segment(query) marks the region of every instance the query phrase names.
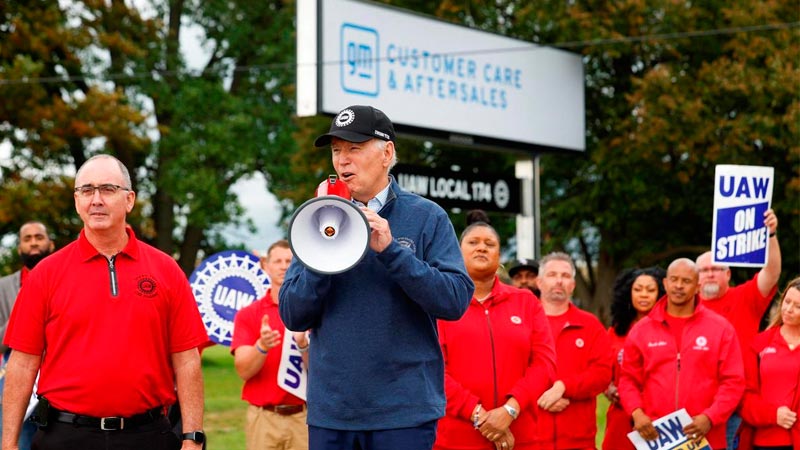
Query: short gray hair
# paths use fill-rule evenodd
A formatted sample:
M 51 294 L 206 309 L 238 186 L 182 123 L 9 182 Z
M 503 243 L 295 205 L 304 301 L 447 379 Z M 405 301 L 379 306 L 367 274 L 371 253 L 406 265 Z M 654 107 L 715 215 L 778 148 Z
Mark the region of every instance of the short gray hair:
M 539 270 L 541 274 L 544 274 L 544 269 L 547 264 L 552 261 L 563 261 L 569 263 L 572 269 L 572 274 L 574 279 L 576 273 L 576 269 L 575 264 L 573 260 L 567 253 L 561 252 L 552 252 L 542 257 L 539 263 Z

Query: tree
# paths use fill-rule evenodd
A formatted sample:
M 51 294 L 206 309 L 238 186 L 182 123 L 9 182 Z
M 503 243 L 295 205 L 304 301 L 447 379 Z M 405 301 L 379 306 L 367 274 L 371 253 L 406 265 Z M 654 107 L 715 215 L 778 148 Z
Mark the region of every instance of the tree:
M 691 3 L 627 1 L 619 2 L 505 2 L 495 3 L 442 1 L 440 9 L 444 16 L 525 40 L 558 46 L 583 53 L 586 73 L 586 95 L 587 151 L 585 157 L 545 155 L 542 162 L 544 250 L 567 249 L 576 256 L 585 269 L 580 272 L 577 294 L 591 309 L 604 315 L 614 277 L 625 266 L 665 265 L 678 256 L 694 257 L 710 247 L 713 171 L 716 163 L 774 166 L 777 174 L 773 204 L 781 222 L 781 239 L 786 277 L 799 272 L 798 194 L 800 190 L 798 134 L 799 51 L 797 26 L 800 13 L 792 3 L 751 1 Z
M 142 221 L 132 223 L 140 235 L 168 253 L 175 254 L 183 270 L 190 273 L 202 248 L 210 251 L 224 245 L 218 232 L 222 225 L 241 220 L 241 211 L 229 187 L 242 177 L 261 170 L 266 176 L 269 188 L 279 192 L 292 190 L 295 177 L 289 169 L 289 156 L 295 151 L 292 94 L 294 49 L 293 36 L 283 31 L 291 27 L 294 14 L 293 2 L 203 1 L 176 0 L 131 6 L 122 0 L 89 0 L 81 2 L 15 2 L 3 6 L 2 49 L 2 94 L 5 101 L 0 112 L 0 136 L 11 143 L 11 160 L 3 164 L 3 185 L 36 176 L 38 182 L 62 181 L 59 195 L 68 195 L 69 175 L 95 152 L 111 152 L 130 167 L 143 212 Z M 201 31 L 208 61 L 198 70 L 192 69 L 181 51 L 180 37 L 188 24 Z M 25 219 L 19 216 L 2 232 L 9 232 Z M 62 217 L 74 216 L 69 211 L 49 211 Z
M 314 148 L 311 139 L 327 130 L 329 118 L 294 119 L 294 37 L 291 33 L 295 6 L 292 1 L 196 0 L 153 1 L 133 8 L 121 0 L 78 2 L 0 2 L 0 140 L 11 144 L 11 158 L 1 162 L 0 234 L 15 233 L 28 215 L 49 216 L 63 239 L 74 236 L 80 225 L 67 198 L 74 168 L 98 151 L 112 152 L 134 169 L 141 206 L 131 221 L 139 234 L 178 258 L 185 271 L 190 272 L 199 254 L 223 248 L 219 227 L 242 219 L 229 188 L 236 180 L 257 170 L 265 174 L 268 189 L 281 199 L 286 212 L 310 196 L 317 183 L 332 170 L 328 151 Z M 543 250 L 565 249 L 577 257 L 581 269 L 576 294 L 587 308 L 605 315 L 613 277 L 625 266 L 665 265 L 678 256 L 694 257 L 709 246 L 714 166 L 719 163 L 775 166 L 777 184 L 772 205 L 779 216 L 785 278 L 800 272 L 800 171 L 799 32 L 800 12 L 792 2 L 744 0 L 697 3 L 626 0 L 614 2 L 453 1 L 396 0 L 384 2 L 509 37 L 577 52 L 583 56 L 586 79 L 587 152 L 583 155 L 546 154 L 541 157 Z M 487 159 L 482 154 L 437 143 L 402 140 L 399 146 L 403 162 L 511 170 L 513 155 Z M 201 68 L 192 68 L 181 50 L 180 35 L 189 27 L 203 36 L 205 58 Z M 498 226 L 507 237 L 512 223 L 510 219 Z M 452 214 L 457 229 L 464 217 Z M 736 272 L 738 282 L 752 271 Z

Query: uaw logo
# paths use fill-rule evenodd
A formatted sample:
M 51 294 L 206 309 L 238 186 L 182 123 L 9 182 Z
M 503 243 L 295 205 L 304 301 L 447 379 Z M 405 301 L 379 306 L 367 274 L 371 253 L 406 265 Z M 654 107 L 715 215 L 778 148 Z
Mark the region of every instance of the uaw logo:
M 704 336 L 698 336 L 695 341 L 695 345 L 692 349 L 706 351 L 709 351 L 707 338 Z
M 346 92 L 374 97 L 378 95 L 379 87 L 379 36 L 377 30 L 350 23 L 343 23 L 341 30 L 341 46 L 340 50 L 341 70 L 341 79 L 342 89 Z
M 210 339 L 219 345 L 231 346 L 234 319 L 237 312 L 265 295 L 270 283 L 268 277 L 261 269 L 258 257 L 245 251 L 232 250 L 217 253 L 204 260 L 191 275 L 189 279 L 196 302 Z

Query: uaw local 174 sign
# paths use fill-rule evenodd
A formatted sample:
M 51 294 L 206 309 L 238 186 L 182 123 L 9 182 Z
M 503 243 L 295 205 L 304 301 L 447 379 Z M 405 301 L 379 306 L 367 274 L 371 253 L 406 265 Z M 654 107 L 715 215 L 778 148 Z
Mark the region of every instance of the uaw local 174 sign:
M 221 345 L 231 346 L 234 320 L 237 312 L 265 295 L 270 283 L 267 275 L 261 269 L 258 257 L 248 252 L 235 250 L 230 250 L 217 253 L 204 260 L 191 275 L 189 280 L 202 318 L 211 341 Z
M 764 224 L 764 213 L 770 208 L 774 181 L 774 167 L 728 165 L 717 165 L 715 172 L 714 205 L 712 240 L 712 259 L 715 264 L 749 267 L 761 267 L 766 264 L 769 238 L 767 228 Z

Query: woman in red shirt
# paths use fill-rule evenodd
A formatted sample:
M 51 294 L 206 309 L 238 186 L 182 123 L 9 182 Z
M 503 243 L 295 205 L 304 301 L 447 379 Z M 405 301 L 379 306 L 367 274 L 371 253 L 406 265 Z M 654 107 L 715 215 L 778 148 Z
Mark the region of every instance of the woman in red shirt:
M 778 313 L 771 327 L 759 334 L 744 355 L 747 386 L 741 407 L 741 414 L 744 422 L 743 429 L 747 429 L 751 434 L 741 436 L 740 450 L 748 449 L 793 450 L 800 449 L 800 426 L 797 422 L 800 406 L 800 287 L 800 276 L 789 282 L 780 299 Z
M 643 269 L 628 269 L 622 272 L 615 281 L 611 308 L 612 324 L 608 331 L 609 336 L 612 342 L 612 351 L 615 356 L 612 381 L 604 394 L 610 402 L 606 418 L 606 427 L 602 450 L 617 450 L 634 449 L 633 445 L 627 437 L 627 433 L 633 430 L 631 419 L 625 412 L 619 402 L 617 387 L 621 370 L 622 352 L 625 339 L 631 327 L 640 319 L 648 314 L 655 304 L 665 293 L 663 282 L 665 271 L 657 266 Z
M 553 340 L 543 308 L 531 291 L 502 284 L 496 274 L 500 259 L 500 241 L 497 232 L 485 222 L 476 222 L 467 227 L 461 236 L 461 249 L 467 271 L 476 287 L 466 314 L 457 321 L 438 321 L 439 337 L 445 364 L 446 416 L 439 421 L 434 450 L 524 450 L 533 448 L 533 419 L 529 409 L 536 408 L 536 400 L 552 382 L 555 372 L 555 352 Z

